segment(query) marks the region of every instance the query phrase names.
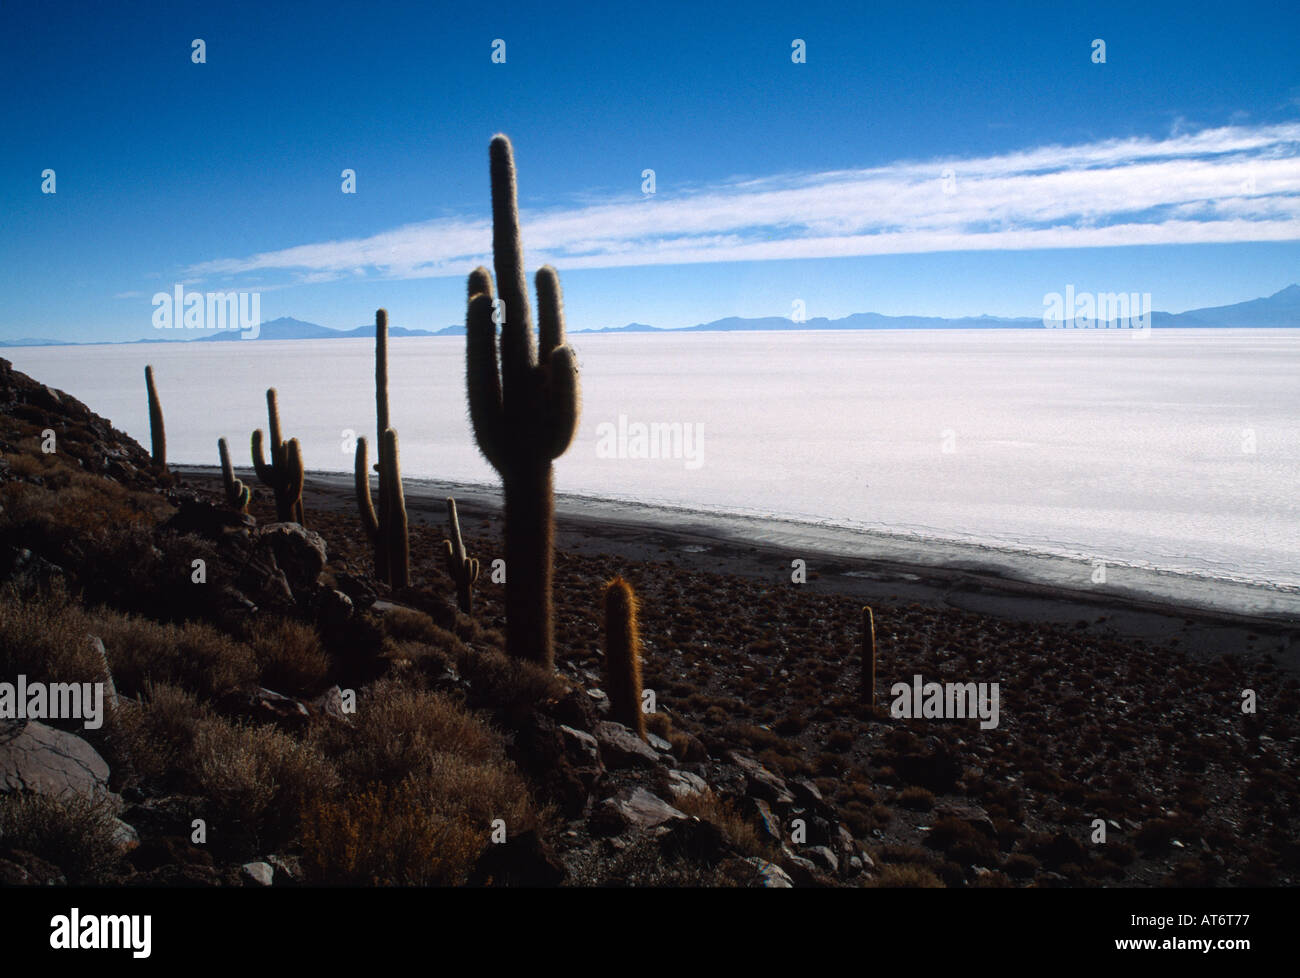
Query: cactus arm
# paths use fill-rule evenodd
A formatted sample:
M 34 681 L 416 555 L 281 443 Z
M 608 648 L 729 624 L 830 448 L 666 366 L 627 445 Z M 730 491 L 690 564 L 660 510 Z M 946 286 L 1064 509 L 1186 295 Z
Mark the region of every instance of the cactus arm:
M 549 388 L 546 401 L 547 415 L 546 435 L 550 460 L 557 458 L 569 448 L 578 427 L 581 407 L 581 391 L 577 364 L 572 349 L 566 345 L 555 348 L 550 355 L 549 368 Z
M 504 472 L 505 446 L 501 380 L 498 370 L 495 340 L 496 327 L 491 318 L 491 293 L 478 293 L 470 301 L 467 319 L 466 377 L 471 424 L 480 450 L 489 463 L 499 472 Z
M 286 459 L 286 470 L 284 478 L 285 495 L 289 511 L 289 519 L 304 526 L 302 501 L 301 497 L 305 479 L 305 475 L 300 446 L 298 439 L 294 438 L 287 443 L 285 455 Z
M 165 431 L 162 411 L 151 365 L 146 365 L 145 372 L 151 431 L 151 453 L 153 461 L 159 466 L 166 467 L 166 448 Z
M 548 265 L 536 272 L 535 281 L 538 299 L 539 362 L 544 363 L 550 359 L 552 351 L 565 344 L 565 338 L 562 301 L 562 293 L 556 270 Z
M 224 438 L 219 438 L 218 442 L 223 484 L 228 504 L 239 512 L 246 512 L 251 495 L 250 489 L 234 476 L 233 468 L 231 464 L 227 443 Z
M 457 561 L 463 561 L 465 557 L 465 550 L 461 533 L 456 504 L 454 498 L 447 497 L 449 527 L 453 546 L 453 555 Z
M 367 453 L 366 439 L 362 437 L 357 440 L 354 471 L 355 481 L 355 489 L 361 520 L 367 535 L 373 543 L 378 538 L 379 526 L 371 497 Z
M 263 446 L 263 432 L 258 429 L 253 432 L 251 440 L 251 453 L 255 471 L 259 480 L 269 487 L 273 487 L 276 482 L 271 468 L 264 459 Z

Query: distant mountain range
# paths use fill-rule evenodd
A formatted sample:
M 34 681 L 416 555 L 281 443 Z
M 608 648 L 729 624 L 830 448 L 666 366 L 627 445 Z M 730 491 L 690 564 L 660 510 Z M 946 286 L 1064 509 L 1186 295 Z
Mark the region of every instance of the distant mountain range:
M 785 317 L 742 318 L 730 317 L 685 328 L 667 329 L 634 322 L 624 326 L 571 331 L 577 333 L 724 332 L 899 329 L 939 329 L 1044 328 L 1042 317 L 1011 318 L 988 316 L 949 318 L 913 316 L 889 316 L 876 313 L 856 313 L 839 319 L 815 318 L 800 323 Z M 1292 284 L 1272 295 L 1235 304 L 1197 309 L 1181 313 L 1151 312 L 1152 328 L 1300 327 L 1300 285 Z M 369 323 L 346 331 L 285 317 L 262 324 L 257 340 L 333 339 L 374 337 L 375 326 Z M 122 342 L 142 343 L 163 341 L 184 342 L 241 341 L 239 331 L 223 330 L 175 340 L 162 336 Z M 451 325 L 435 331 L 390 326 L 390 337 L 465 335 L 464 325 Z M 27 338 L 0 342 L 0 347 L 87 345 L 57 340 Z

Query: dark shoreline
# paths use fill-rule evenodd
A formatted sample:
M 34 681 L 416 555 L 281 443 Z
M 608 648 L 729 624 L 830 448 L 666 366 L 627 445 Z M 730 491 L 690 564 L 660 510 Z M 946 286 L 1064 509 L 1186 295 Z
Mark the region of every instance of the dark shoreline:
M 1016 621 L 1078 625 L 1089 632 L 1162 644 L 1173 641 L 1190 656 L 1208 659 L 1231 653 L 1274 654 L 1283 669 L 1300 676 L 1300 618 L 1277 615 L 1257 615 L 1193 606 L 1115 590 L 1084 590 L 1018 579 L 982 567 L 944 566 L 851 556 L 801 544 L 795 549 L 743 536 L 721 521 L 713 525 L 691 514 L 674 526 L 667 518 L 676 514 L 644 505 L 644 519 L 629 506 L 602 506 L 590 500 L 557 494 L 556 547 L 586 556 L 607 555 L 635 563 L 669 559 L 679 568 L 767 581 L 774 587 L 789 587 L 791 553 L 807 560 L 809 590 L 856 597 L 866 604 L 884 600 L 975 612 Z M 415 479 L 405 480 L 407 508 L 414 524 L 444 524 L 446 495 L 454 495 L 467 529 L 486 522 L 492 533 L 499 532 L 500 499 L 492 488 Z M 341 473 L 309 473 L 303 499 L 307 507 L 343 513 L 355 509 L 352 478 Z M 216 486 L 220 472 L 215 466 L 173 465 L 178 475 L 205 486 Z

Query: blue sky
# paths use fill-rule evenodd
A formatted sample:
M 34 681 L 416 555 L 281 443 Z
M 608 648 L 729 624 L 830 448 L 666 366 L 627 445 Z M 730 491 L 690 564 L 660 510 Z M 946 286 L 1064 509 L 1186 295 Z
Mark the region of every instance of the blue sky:
M 1300 14 L 1293 3 L 847 5 L 791 3 L 613 5 L 567 12 L 544 5 L 425 3 L 402 4 L 250 3 L 5 5 L 1 34 L 0 264 L 5 268 L 0 338 L 131 339 L 152 337 L 150 296 L 181 282 L 198 291 L 259 290 L 263 320 L 289 315 L 334 327 L 358 326 L 386 305 L 394 323 L 431 329 L 463 320 L 464 274 L 489 254 L 487 141 L 500 130 L 515 141 L 527 261 L 560 269 L 571 329 L 643 322 L 673 328 L 730 315 L 787 315 L 798 298 L 812 317 L 862 312 L 1041 316 L 1043 296 L 1073 283 L 1078 290 L 1151 292 L 1153 307 L 1171 311 L 1256 298 L 1300 279 Z M 342 169 L 356 170 L 357 194 L 340 192 Z M 192 39 L 206 40 L 206 64 L 191 63 Z M 57 193 L 40 193 L 44 169 L 56 170 Z M 806 64 L 791 63 L 793 39 L 806 41 Z M 1092 63 L 1092 39 L 1106 41 L 1106 63 Z M 655 169 L 656 194 L 641 193 L 645 168 Z M 506 40 L 506 63 L 491 62 L 495 38 Z

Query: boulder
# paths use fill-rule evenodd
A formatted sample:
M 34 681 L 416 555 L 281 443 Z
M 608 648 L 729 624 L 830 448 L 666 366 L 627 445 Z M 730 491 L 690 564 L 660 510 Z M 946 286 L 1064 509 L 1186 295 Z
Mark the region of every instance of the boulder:
M 764 888 L 793 888 L 794 884 L 793 880 L 785 871 L 775 864 L 759 857 L 748 857 L 745 861 L 753 867 L 756 874 L 755 885 Z
M 635 767 L 653 768 L 660 764 L 660 758 L 656 751 L 638 737 L 627 726 L 611 721 L 597 722 L 594 733 L 605 765 L 612 769 Z
M 269 548 L 275 559 L 275 563 L 284 574 L 293 593 L 311 591 L 317 584 L 328 559 L 325 542 L 320 535 L 292 522 L 271 523 L 256 531 L 259 544 Z
M 47 726 L 39 721 L 12 722 L 0 721 L 0 793 L 30 791 L 56 796 L 68 793 L 87 796 L 108 790 L 109 766 L 90 744 L 76 735 Z
M 268 887 L 272 885 L 274 878 L 274 869 L 269 863 L 262 861 L 255 861 L 241 865 L 241 875 L 248 881 L 259 886 Z
M 746 793 L 750 796 L 781 806 L 793 805 L 794 797 L 783 780 L 765 768 L 757 761 L 733 749 L 727 753 L 727 759 L 740 768 L 746 779 Z
M 690 818 L 645 788 L 636 787 L 623 789 L 613 796 L 602 801 L 593 812 L 589 824 L 593 833 L 599 835 L 615 835 L 628 831 L 647 831 L 673 820 L 686 820 Z

